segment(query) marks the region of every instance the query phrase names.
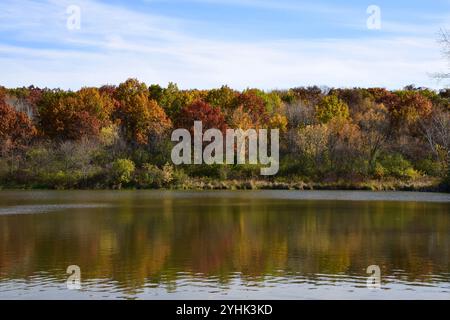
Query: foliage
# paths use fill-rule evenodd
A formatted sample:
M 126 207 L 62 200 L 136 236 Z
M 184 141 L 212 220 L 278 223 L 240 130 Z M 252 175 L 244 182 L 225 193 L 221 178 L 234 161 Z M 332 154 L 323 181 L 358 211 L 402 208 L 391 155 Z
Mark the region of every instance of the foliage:
M 400 91 L 396 92 L 396 98 L 392 99 L 388 105 L 389 111 L 391 112 L 393 119 L 396 124 L 405 123 L 409 125 L 414 123 L 419 119 L 427 117 L 431 113 L 432 109 L 432 104 L 430 100 L 421 94 L 417 92 L 411 91 Z
M 20 150 L 30 143 L 36 134 L 36 128 L 26 114 L 22 112 L 18 112 L 5 103 L 5 98 L 0 91 L 0 152 L 7 152 L 11 150 Z
M 50 90 L 44 91 L 37 104 L 39 116 L 39 129 L 43 135 L 52 139 L 63 140 L 79 140 L 85 137 L 95 137 L 99 135 L 101 128 L 109 124 L 110 115 L 113 109 L 113 102 L 108 95 L 99 93 L 101 92 L 95 88 L 84 88 L 76 92 L 65 92 L 58 90 Z
M 383 157 L 380 161 L 379 165 L 381 165 L 385 174 L 398 178 L 411 179 L 416 178 L 421 175 L 414 169 L 409 161 L 405 159 L 399 154 L 394 154 L 392 155 L 387 155 Z
M 209 90 L 206 96 L 205 101 L 214 107 L 219 108 L 225 112 L 234 108 L 235 104 L 235 101 L 239 94 L 238 92 L 232 89 L 227 86 L 220 87 L 222 88 Z
M 116 185 L 126 184 L 130 182 L 132 177 L 132 175 L 135 170 L 135 167 L 134 162 L 128 159 L 116 159 L 112 164 L 111 170 L 111 174 L 112 182 Z
M 166 115 L 163 109 L 159 106 L 155 100 L 150 99 L 148 93 L 146 85 L 134 79 L 130 79 L 119 85 L 114 95 L 118 103 L 118 106 L 115 112 L 115 118 L 119 120 L 123 135 L 126 141 L 131 144 L 148 144 L 150 136 L 154 135 L 158 136 L 164 134 L 171 126 L 171 121 Z
M 245 112 L 248 112 L 252 120 L 254 128 L 263 128 L 268 124 L 270 120 L 269 113 L 267 112 L 266 105 L 263 99 L 253 90 L 247 90 L 239 95 L 236 100 L 235 104 L 235 108 L 242 107 Z
M 201 100 L 197 100 L 182 109 L 179 116 L 177 120 L 177 128 L 185 128 L 190 130 L 193 135 L 193 131 L 194 121 L 202 121 L 203 129 L 206 130 L 211 128 L 215 128 L 225 132 L 227 127 L 224 116 L 220 109 L 211 107 L 209 104 Z
M 439 91 L 409 86 L 402 90 L 392 91 L 381 88 L 359 88 L 345 89 L 310 87 L 301 87 L 284 90 L 265 91 L 257 89 L 234 90 L 227 86 L 209 90 L 181 90 L 171 82 L 165 88 L 155 84 L 149 86 L 135 79 L 129 79 L 117 86 L 108 85 L 97 88 L 83 88 L 77 91 L 66 91 L 58 89 L 42 89 L 34 87 L 10 89 L 0 87 L 0 186 L 51 188 L 106 188 L 110 187 L 167 188 L 189 188 L 193 186 L 193 179 L 206 179 L 223 182 L 225 187 L 237 187 L 240 183 L 227 183 L 223 180 L 264 179 L 271 183 L 275 180 L 290 184 L 298 180 L 323 183 L 362 183 L 379 185 L 383 181 L 403 181 L 407 183 L 429 179 L 440 180 L 443 190 L 448 183 L 450 146 L 450 92 L 447 88 Z M 173 145 L 170 139 L 170 129 L 183 127 L 192 130 L 195 119 L 202 121 L 204 130 L 215 127 L 224 132 L 228 128 L 255 129 L 280 128 L 280 170 L 276 178 L 259 176 L 259 165 L 207 165 L 173 166 L 168 163 Z M 222 188 L 217 182 L 214 187 Z
M 344 102 L 334 95 L 330 95 L 323 98 L 316 107 L 316 116 L 319 122 L 323 123 L 327 123 L 332 119 L 336 117 L 345 118 L 349 118 L 349 112 L 348 105 Z

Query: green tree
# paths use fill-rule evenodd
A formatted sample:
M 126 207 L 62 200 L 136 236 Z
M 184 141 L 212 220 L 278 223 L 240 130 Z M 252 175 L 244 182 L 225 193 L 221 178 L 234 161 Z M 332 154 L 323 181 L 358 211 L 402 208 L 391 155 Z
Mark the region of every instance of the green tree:
M 342 118 L 349 118 L 349 109 L 347 104 L 334 95 L 330 95 L 325 97 L 320 101 L 316 107 L 316 117 L 320 123 L 328 123 L 332 119 L 337 117 Z

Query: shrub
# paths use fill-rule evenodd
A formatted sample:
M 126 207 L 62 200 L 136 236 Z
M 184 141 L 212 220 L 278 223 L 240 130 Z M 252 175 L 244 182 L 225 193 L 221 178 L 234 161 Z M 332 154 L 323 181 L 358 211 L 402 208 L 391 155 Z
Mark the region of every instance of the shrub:
M 385 176 L 386 172 L 385 168 L 379 163 L 377 162 L 374 167 L 373 169 L 373 173 L 374 177 L 379 178 L 383 178 Z
M 423 159 L 417 162 L 415 166 L 418 170 L 428 175 L 437 177 L 440 176 L 442 177 L 445 173 L 443 170 L 441 163 L 437 161 L 432 161 L 434 160 L 427 158 L 429 159 Z
M 163 174 L 161 170 L 156 166 L 149 163 L 145 163 L 147 164 L 144 164 L 138 176 L 138 183 L 140 187 L 149 188 L 158 188 L 162 186 L 163 182 Z
M 420 176 L 420 173 L 414 169 L 409 161 L 405 159 L 399 154 L 395 154 L 393 155 L 388 155 L 381 159 L 380 164 L 384 169 L 386 174 L 397 178 L 410 179 L 414 179 Z
M 59 170 L 59 171 L 47 174 L 40 178 L 39 181 L 52 188 L 59 189 L 68 189 L 77 187 L 80 180 L 81 180 L 82 176 L 81 172 L 77 171 L 66 172 Z
M 138 183 L 141 187 L 148 188 L 158 188 L 165 187 L 169 186 L 172 181 L 174 180 L 174 176 L 175 172 L 173 166 L 167 163 L 160 169 L 155 165 L 148 163 L 143 165 L 138 176 Z M 181 175 L 176 177 L 181 179 Z
M 168 163 L 167 163 L 163 166 L 162 171 L 162 177 L 164 185 L 168 185 L 173 179 L 174 170 L 173 166 Z
M 128 159 L 118 159 L 113 162 L 111 169 L 111 174 L 112 182 L 117 185 L 120 188 L 122 184 L 126 184 L 130 182 L 132 177 L 132 175 L 135 170 L 135 167 L 134 162 Z
M 179 170 L 174 170 L 173 173 L 172 177 L 173 177 L 172 183 L 173 185 L 182 186 L 186 184 L 189 180 L 189 176 L 181 169 L 177 169 Z

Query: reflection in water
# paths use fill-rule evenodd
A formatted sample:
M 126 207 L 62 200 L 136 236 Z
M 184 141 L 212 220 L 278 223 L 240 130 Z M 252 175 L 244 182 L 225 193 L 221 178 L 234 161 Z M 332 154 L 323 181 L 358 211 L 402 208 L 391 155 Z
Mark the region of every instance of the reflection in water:
M 409 201 L 412 194 L 388 193 L 383 194 L 389 201 L 380 201 L 381 193 L 346 192 L 348 198 L 361 201 L 332 200 L 341 197 L 342 193 L 273 191 L 263 192 L 181 192 L 135 191 L 128 192 L 98 191 L 54 192 L 0 192 L 0 298 L 214 298 L 446 298 L 450 298 L 450 200 L 448 195 L 431 195 Z M 82 276 L 82 291 L 69 291 L 65 286 L 67 265 L 80 265 Z M 374 292 L 366 289 L 367 265 L 380 265 L 382 276 L 382 291 Z M 378 201 L 365 201 L 375 196 Z

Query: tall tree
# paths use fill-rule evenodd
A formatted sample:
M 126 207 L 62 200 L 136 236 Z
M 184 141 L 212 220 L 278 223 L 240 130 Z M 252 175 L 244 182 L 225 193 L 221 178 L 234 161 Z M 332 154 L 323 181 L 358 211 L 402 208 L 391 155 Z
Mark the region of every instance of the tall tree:
M 341 100 L 335 95 L 330 95 L 325 97 L 320 101 L 316 107 L 316 116 L 319 122 L 323 123 L 327 123 L 334 118 L 349 118 L 349 109 L 347 104 Z
M 36 129 L 29 117 L 23 112 L 19 112 L 15 110 L 5 102 L 5 94 L 0 89 L 0 147 L 3 154 L 13 151 L 20 151 L 25 147 L 30 144 L 31 141 L 36 134 Z
M 113 100 L 106 94 L 102 94 L 97 88 L 84 88 L 76 92 L 66 92 L 59 90 L 50 90 L 44 91 L 41 98 L 38 103 L 39 121 L 39 127 L 43 134 L 48 137 L 59 140 L 79 140 L 85 137 L 98 137 L 101 128 L 108 125 L 113 107 Z
M 171 121 L 166 115 L 164 111 L 155 100 L 149 98 L 149 93 L 146 85 L 135 79 L 130 79 L 119 85 L 115 92 L 114 96 L 118 103 L 117 109 L 115 111 L 115 118 L 119 120 L 124 138 L 130 143 L 134 145 L 146 145 L 151 137 L 163 135 L 171 126 Z
M 236 98 L 235 104 L 235 108 L 242 106 L 243 110 L 249 114 L 253 122 L 254 128 L 265 128 L 269 124 L 270 118 L 269 113 L 267 112 L 264 100 L 253 91 L 249 90 L 242 93 Z
M 197 100 L 182 109 L 176 123 L 177 127 L 189 129 L 193 134 L 194 121 L 202 121 L 203 129 L 205 130 L 213 128 L 218 129 L 225 133 L 227 126 L 224 115 L 219 108 L 215 108 L 205 102 L 201 100 Z

